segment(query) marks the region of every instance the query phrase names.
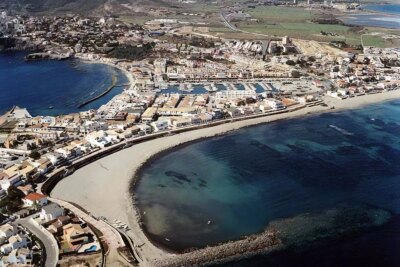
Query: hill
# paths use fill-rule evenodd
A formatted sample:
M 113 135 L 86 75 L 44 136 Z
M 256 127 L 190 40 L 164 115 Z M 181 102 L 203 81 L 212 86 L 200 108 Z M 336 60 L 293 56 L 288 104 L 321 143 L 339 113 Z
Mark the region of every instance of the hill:
M 106 15 L 116 15 L 138 13 L 147 13 L 152 8 L 176 8 L 171 0 L 0 0 L 0 9 L 5 9 L 17 12 L 36 14 L 66 14 L 71 13 L 76 14 L 93 15 L 97 16 Z

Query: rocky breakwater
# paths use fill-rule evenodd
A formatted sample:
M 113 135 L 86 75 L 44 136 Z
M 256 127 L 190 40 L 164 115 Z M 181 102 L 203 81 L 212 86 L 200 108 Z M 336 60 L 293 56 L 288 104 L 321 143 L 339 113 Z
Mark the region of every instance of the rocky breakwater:
M 218 245 L 204 248 L 191 251 L 186 253 L 176 255 L 167 259 L 163 259 L 162 261 L 154 263 L 154 266 L 170 267 L 187 266 L 200 266 L 227 262 L 253 256 L 258 254 L 265 253 L 278 249 L 282 244 L 280 239 L 278 238 L 279 234 L 275 229 L 267 229 L 261 233 L 254 235 L 247 236 L 240 240 L 232 241 Z
M 261 233 L 245 237 L 241 240 L 233 241 L 210 247 L 194 250 L 186 253 L 174 255 L 161 261 L 154 262 L 154 266 L 172 267 L 185 266 L 203 266 L 247 258 L 259 254 L 267 254 L 276 251 L 281 250 L 301 248 L 311 245 L 315 242 L 361 234 L 365 231 L 383 225 L 391 219 L 392 215 L 385 210 L 365 207 L 340 207 L 342 208 L 331 209 L 316 213 L 306 213 L 292 218 L 282 219 L 271 222 L 265 230 Z

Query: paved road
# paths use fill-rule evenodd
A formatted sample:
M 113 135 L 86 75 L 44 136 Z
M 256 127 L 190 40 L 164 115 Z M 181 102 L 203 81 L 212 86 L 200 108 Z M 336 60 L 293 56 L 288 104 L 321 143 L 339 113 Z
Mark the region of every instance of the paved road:
M 44 228 L 40 225 L 35 222 L 32 218 L 28 218 L 24 219 L 21 219 L 17 221 L 20 224 L 25 227 L 33 234 L 38 238 L 41 240 L 45 247 L 46 253 L 46 261 L 45 266 L 48 267 L 56 267 L 58 261 L 59 253 L 59 249 L 56 241 L 52 234 L 51 234 Z
M 230 14 L 226 14 L 222 12 L 221 11 L 220 16 L 223 21 L 225 26 L 230 29 L 234 31 L 241 32 L 243 33 L 256 35 L 266 37 L 271 37 L 271 36 L 264 34 L 252 32 L 247 31 L 239 29 L 229 21 Z

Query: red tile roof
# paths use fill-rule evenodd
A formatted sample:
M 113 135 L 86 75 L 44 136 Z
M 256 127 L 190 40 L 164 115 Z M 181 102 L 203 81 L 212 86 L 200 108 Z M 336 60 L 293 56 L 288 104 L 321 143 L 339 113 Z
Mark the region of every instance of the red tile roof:
M 44 198 L 46 198 L 46 196 L 42 194 L 34 192 L 35 193 L 31 193 L 27 195 L 24 199 L 30 200 L 32 201 L 36 201 L 40 200 Z

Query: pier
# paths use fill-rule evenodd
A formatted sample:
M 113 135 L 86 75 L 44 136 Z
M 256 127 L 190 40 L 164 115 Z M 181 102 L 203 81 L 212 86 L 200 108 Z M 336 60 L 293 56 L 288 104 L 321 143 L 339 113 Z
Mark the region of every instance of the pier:
M 102 97 L 110 92 L 113 88 L 117 86 L 116 83 L 117 79 L 115 75 L 113 75 L 112 78 L 112 82 L 111 86 L 106 89 L 105 91 L 98 95 L 88 100 L 87 100 L 79 105 L 78 108 L 81 108 L 90 103 Z

